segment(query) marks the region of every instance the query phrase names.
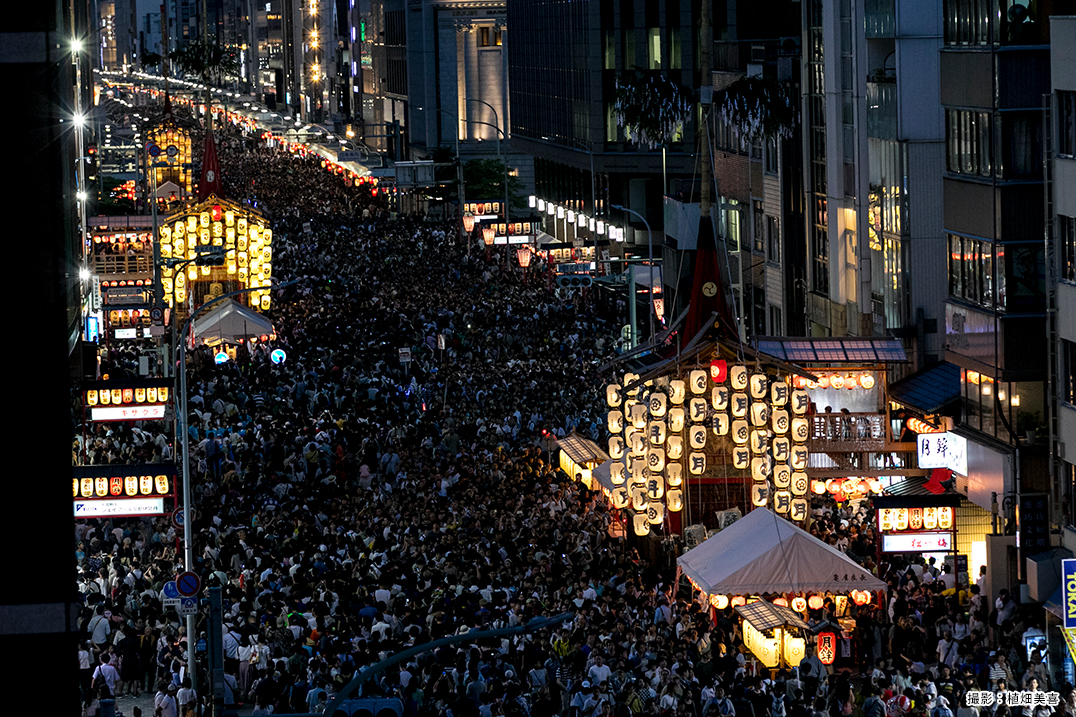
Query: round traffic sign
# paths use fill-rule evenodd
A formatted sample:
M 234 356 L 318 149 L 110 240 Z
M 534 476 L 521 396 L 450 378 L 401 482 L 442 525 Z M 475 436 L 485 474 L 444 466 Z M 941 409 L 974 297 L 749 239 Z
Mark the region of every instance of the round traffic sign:
M 167 157 L 173 158 L 179 154 L 179 150 L 177 146 L 173 145 L 169 145 L 166 149 Z
M 229 359 L 228 354 L 223 351 L 216 353 L 214 359 L 216 364 L 221 364 L 226 363 Z
M 161 154 L 162 150 L 157 144 L 151 142 L 147 144 L 146 148 L 151 157 L 157 158 Z
M 184 527 L 184 512 L 183 508 L 178 508 L 173 511 L 171 518 L 173 526 L 178 530 L 182 530 Z
M 195 572 L 187 571 L 178 575 L 175 582 L 177 590 L 181 596 L 188 597 L 192 597 L 197 594 L 200 588 L 200 578 Z
M 279 348 L 272 351 L 270 355 L 271 361 L 275 364 L 280 364 L 284 362 L 286 358 L 286 354 L 284 350 Z
M 160 307 L 155 307 L 150 310 L 150 316 L 153 321 L 158 322 L 163 319 L 163 311 Z
M 178 588 L 175 581 L 167 581 L 162 588 L 162 596 L 166 599 L 177 599 L 179 596 Z

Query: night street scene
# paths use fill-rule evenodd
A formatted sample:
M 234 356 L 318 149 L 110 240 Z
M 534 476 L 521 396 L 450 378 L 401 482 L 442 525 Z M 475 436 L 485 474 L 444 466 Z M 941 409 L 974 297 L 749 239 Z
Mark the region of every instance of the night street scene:
M 9 715 L 133 717 L 1076 717 L 1076 0 L 69 0 L 12 5 L 0 44 L 11 266 L 10 357 L 12 446 L 19 449 L 4 481 L 9 565 L 0 611 Z

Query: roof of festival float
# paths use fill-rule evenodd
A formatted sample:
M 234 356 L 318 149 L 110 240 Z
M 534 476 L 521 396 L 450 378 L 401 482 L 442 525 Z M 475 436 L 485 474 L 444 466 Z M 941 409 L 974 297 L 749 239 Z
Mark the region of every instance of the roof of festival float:
M 576 464 L 581 465 L 589 463 L 602 464 L 610 461 L 611 457 L 594 442 L 573 433 L 558 439 L 558 447 L 568 455 Z
M 756 508 L 744 517 L 678 558 L 678 564 L 697 589 L 711 595 L 757 595 L 777 593 L 831 592 L 845 594 L 852 590 L 880 590 L 886 588 L 886 584 L 836 549 L 764 508 Z

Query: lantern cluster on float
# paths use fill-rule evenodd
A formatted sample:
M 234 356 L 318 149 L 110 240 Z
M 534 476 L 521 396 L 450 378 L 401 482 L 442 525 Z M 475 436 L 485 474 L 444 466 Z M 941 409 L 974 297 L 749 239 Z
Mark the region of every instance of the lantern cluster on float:
M 191 179 L 191 163 L 192 141 L 189 131 L 175 125 L 172 121 L 167 121 L 163 124 L 149 130 L 147 134 L 150 141 L 158 146 L 163 151 L 156 161 L 166 162 L 168 166 L 154 168 L 156 175 L 156 187 L 161 187 L 167 180 L 173 180 L 185 192 L 190 192 L 192 188 Z M 171 146 L 176 150 L 170 155 L 166 152 Z
M 730 441 L 733 467 L 752 472 L 752 503 L 756 506 L 770 506 L 788 519 L 801 522 L 807 519 L 809 482 L 807 475 L 809 424 L 806 416 L 810 400 L 805 390 L 792 390 L 787 382 L 740 365 L 728 367 L 723 360 L 712 361 L 709 371 L 694 369 L 684 377 L 664 376 L 633 387 L 639 376 L 626 373 L 622 384 L 607 385 L 609 454 L 612 459 L 611 478 L 618 491 L 613 503 L 616 508 L 632 507 L 634 533 L 647 536 L 651 526 L 662 523 L 665 511 L 676 512 L 683 508 L 685 479 L 706 473 L 710 435 Z
M 160 252 L 163 259 L 194 259 L 199 253 L 219 247 L 224 253 L 224 266 L 198 266 L 193 262 L 178 270 L 167 267 L 162 268 L 162 283 L 165 299 L 171 307 L 173 292 L 177 303 L 185 303 L 193 282 L 200 279 L 216 282 L 237 282 L 240 288 L 257 288 L 247 294 L 251 307 L 269 310 L 271 301 L 269 289 L 272 275 L 272 231 L 261 216 L 240 207 L 221 202 L 211 197 L 208 201 L 174 215 L 160 228 Z

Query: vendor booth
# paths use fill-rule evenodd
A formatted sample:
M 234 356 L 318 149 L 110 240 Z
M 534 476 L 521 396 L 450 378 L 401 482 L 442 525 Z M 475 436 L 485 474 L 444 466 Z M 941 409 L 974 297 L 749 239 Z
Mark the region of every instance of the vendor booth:
M 855 621 L 848 612 L 849 601 L 861 606 L 874 601 L 874 592 L 886 590 L 886 584 L 841 552 L 765 508 L 756 509 L 677 559 L 679 570 L 715 609 L 749 605 L 765 596 L 771 596 L 773 605 L 783 608 L 806 620 L 810 611 L 819 610 L 831 603 L 831 614 L 840 626 L 839 638 L 843 638 L 842 652 L 850 655 L 851 633 L 855 628 Z M 779 636 L 763 634 L 760 638 L 749 642 L 748 647 L 764 665 L 773 660 L 772 649 L 755 649 L 754 645 L 771 645 Z M 783 642 L 787 635 L 783 632 L 780 637 Z
M 232 345 L 256 338 L 275 335 L 275 330 L 270 320 L 263 315 L 233 300 L 223 302 L 212 310 L 194 321 L 193 332 L 196 341 L 212 346 L 223 344 Z

